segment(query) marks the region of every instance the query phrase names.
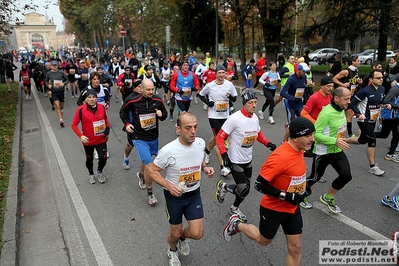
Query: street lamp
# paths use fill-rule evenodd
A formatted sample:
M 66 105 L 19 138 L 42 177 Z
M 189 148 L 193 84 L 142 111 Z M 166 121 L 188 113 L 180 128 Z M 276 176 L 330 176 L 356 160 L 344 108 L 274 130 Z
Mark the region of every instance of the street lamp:
M 298 49 L 297 44 L 297 36 L 298 20 L 298 16 L 299 2 L 296 0 L 295 3 L 295 29 L 294 46 L 294 52 L 295 56 Z

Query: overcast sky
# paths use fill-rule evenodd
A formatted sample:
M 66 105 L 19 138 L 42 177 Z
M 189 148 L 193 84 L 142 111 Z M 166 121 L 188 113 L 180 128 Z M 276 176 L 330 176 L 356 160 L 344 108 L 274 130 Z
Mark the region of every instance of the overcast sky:
M 63 17 L 61 13 L 60 12 L 59 7 L 60 6 L 52 4 L 58 2 L 55 0 L 35 0 L 34 2 L 38 7 L 38 8 L 35 12 L 45 15 L 46 11 L 49 21 L 52 17 L 54 20 L 54 22 L 57 26 L 56 31 L 60 31 L 64 30 L 63 21 Z M 22 3 L 24 4 L 28 4 L 31 2 L 28 0 L 23 0 Z M 46 9 L 44 8 L 46 4 L 46 3 L 50 2 L 51 3 L 47 6 L 50 8 Z M 19 15 L 18 17 L 22 19 L 23 19 L 23 15 Z M 30 11 L 29 11 L 27 12 L 32 12 Z

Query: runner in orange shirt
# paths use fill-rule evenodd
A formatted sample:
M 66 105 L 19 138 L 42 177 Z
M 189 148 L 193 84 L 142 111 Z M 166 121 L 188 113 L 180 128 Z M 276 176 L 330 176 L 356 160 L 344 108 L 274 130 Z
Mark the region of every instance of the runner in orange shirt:
M 230 241 L 232 236 L 237 233 L 241 232 L 261 245 L 266 246 L 271 243 L 281 225 L 286 236 L 288 252 L 286 258 L 286 265 L 291 266 L 300 265 L 301 237 L 303 223 L 301 213 L 298 204 L 303 201 L 306 193 L 306 166 L 303 153 L 303 150 L 309 149 L 314 141 L 314 135 L 315 129 L 313 124 L 306 118 L 299 117 L 292 120 L 289 127 L 290 135 L 289 140 L 281 145 L 270 155 L 262 166 L 260 173 L 255 183 L 255 189 L 264 194 L 260 204 L 260 217 L 259 228 L 254 225 L 245 223 L 241 220 L 237 214 L 232 215 L 229 220 L 223 231 L 223 236 L 226 241 Z

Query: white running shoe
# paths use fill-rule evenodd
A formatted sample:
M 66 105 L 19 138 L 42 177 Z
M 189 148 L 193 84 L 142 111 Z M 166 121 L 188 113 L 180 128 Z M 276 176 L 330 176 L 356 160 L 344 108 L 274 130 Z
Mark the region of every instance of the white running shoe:
M 259 119 L 263 120 L 264 118 L 263 111 L 259 110 L 258 113 Z
M 138 187 L 139 185 L 139 188 L 143 190 L 146 189 L 145 181 L 144 176 L 142 173 L 138 172 L 137 173 L 136 175 L 139 180 Z
M 207 154 L 205 151 L 204 153 L 204 160 L 206 164 L 208 164 L 210 160 L 210 154 Z
M 126 156 L 123 156 L 124 160 L 123 161 L 123 167 L 125 170 L 129 170 L 130 168 L 130 159 L 125 157 Z
M 90 184 L 95 184 L 96 182 L 94 175 L 89 175 L 89 176 L 88 180 Z
M 268 121 L 270 124 L 274 124 L 275 122 L 275 121 L 272 116 L 269 116 Z
M 100 183 L 102 184 L 106 182 L 106 177 L 102 171 L 97 171 L 97 178 L 99 182 Z
M 181 264 L 178 256 L 178 252 L 177 250 L 175 251 L 171 251 L 169 247 L 167 253 L 167 254 L 169 258 L 169 266 L 180 266 Z
M 180 239 L 179 239 L 176 245 L 177 249 L 179 252 L 181 254 L 185 256 L 189 255 L 190 251 L 190 247 L 189 246 L 188 241 L 187 239 L 183 241 Z
M 227 167 L 223 167 L 220 172 L 221 175 L 225 177 L 231 173 L 231 170 L 228 168 Z
M 196 96 L 194 99 L 194 102 L 197 106 L 198 102 L 198 98 Z
M 378 167 L 378 166 L 376 163 L 374 167 L 369 167 L 369 168 L 368 172 L 373 174 L 377 176 L 381 176 L 386 172 L 382 170 Z
M 158 201 L 154 195 L 155 194 L 148 194 L 149 200 L 149 204 L 152 205 L 156 204 Z
M 203 105 L 203 109 L 206 110 L 208 109 L 208 105 L 204 103 Z

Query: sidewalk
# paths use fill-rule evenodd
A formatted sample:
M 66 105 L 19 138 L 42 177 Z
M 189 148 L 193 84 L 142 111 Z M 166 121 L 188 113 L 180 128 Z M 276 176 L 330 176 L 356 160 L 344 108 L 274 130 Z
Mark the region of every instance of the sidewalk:
M 26 101 L 20 94 L 18 105 L 16 128 L 14 136 L 12 168 L 9 183 L 3 238 L 4 243 L 0 261 L 0 265 L 69 265 L 66 248 L 61 225 L 59 221 L 57 206 L 54 195 L 54 190 L 49 175 L 48 169 L 53 162 L 48 159 L 51 154 L 51 150 L 46 148 L 44 126 L 40 120 L 37 106 L 38 96 L 32 91 L 32 100 Z

